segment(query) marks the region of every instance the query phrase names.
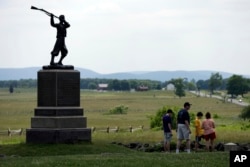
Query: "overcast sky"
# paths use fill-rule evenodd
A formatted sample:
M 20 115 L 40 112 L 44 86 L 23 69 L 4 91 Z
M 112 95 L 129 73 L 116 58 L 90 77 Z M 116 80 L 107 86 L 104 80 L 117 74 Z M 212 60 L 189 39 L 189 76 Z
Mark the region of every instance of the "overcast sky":
M 53 48 L 56 38 L 56 29 L 50 26 L 50 18 L 42 12 L 29 9 L 32 5 L 46 10 L 58 16 L 63 13 L 71 26 L 67 31 L 66 43 L 69 53 L 62 63 L 92 70 L 104 74 L 118 72 L 143 71 L 152 71 L 161 70 L 165 71 L 186 70 L 208 70 L 230 72 L 235 74 L 250 75 L 250 0 L 0 0 L 0 68 L 30 67 L 48 65 L 51 57 L 50 53 Z

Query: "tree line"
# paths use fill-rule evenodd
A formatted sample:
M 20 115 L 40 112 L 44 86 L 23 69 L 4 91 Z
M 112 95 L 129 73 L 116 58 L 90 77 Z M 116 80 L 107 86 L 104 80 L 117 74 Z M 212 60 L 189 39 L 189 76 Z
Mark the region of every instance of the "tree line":
M 231 77 L 223 79 L 221 74 L 217 73 L 212 73 L 209 79 L 205 80 L 201 80 L 195 81 L 193 78 L 190 82 L 185 78 L 174 78 L 168 81 L 163 82 L 151 80 L 145 80 L 131 79 L 125 80 L 112 79 L 86 78 L 80 80 L 80 89 L 98 89 L 98 85 L 103 83 L 108 84 L 107 90 L 124 91 L 128 91 L 132 89 L 138 89 L 138 87 L 143 86 L 148 88 L 148 90 L 160 90 L 165 87 L 169 84 L 173 84 L 175 88 L 175 94 L 180 97 L 185 96 L 185 90 L 194 90 L 198 91 L 203 90 L 209 90 L 210 94 L 214 94 L 214 90 L 227 90 L 227 94 L 229 94 L 233 97 L 240 95 L 243 97 L 250 89 L 250 79 L 244 77 L 240 75 L 232 75 Z M 13 92 L 15 88 L 37 88 L 37 80 L 33 79 L 22 79 L 20 80 L 14 80 L 0 81 L 0 88 L 8 88 Z
M 88 78 L 90 79 L 81 79 L 80 82 L 80 88 L 83 89 L 97 89 L 99 84 L 104 84 L 102 83 L 108 84 L 108 90 L 123 91 L 127 91 L 132 89 L 136 89 L 140 86 L 145 86 L 152 90 L 159 90 L 162 88 L 162 84 L 160 81 L 148 80 L 143 80 L 131 79 L 127 80 L 109 79 L 101 79 L 95 78 L 97 79 L 92 79 Z
M 248 78 L 244 78 L 243 76 L 239 75 L 232 75 L 231 77 L 224 79 L 223 80 L 222 75 L 217 72 L 218 73 L 212 73 L 209 79 L 207 80 L 199 80 L 196 82 L 193 80 L 189 82 L 185 79 L 181 78 L 173 79 L 167 82 L 167 83 L 171 83 L 176 86 L 175 87 L 175 94 L 180 97 L 185 96 L 185 90 L 195 90 L 199 92 L 201 90 L 208 90 L 210 93 L 210 95 L 214 94 L 215 89 L 216 90 L 227 90 L 227 94 L 231 95 L 231 98 L 238 97 L 236 96 L 240 95 L 244 98 L 244 94 L 248 93 L 249 90 L 250 92 L 250 79 Z
M 148 87 L 149 90 L 158 90 L 162 89 L 162 84 L 160 81 L 148 80 L 142 80 L 132 79 L 128 80 L 108 79 L 101 79 L 97 78 L 93 79 L 91 78 L 87 78 L 85 79 L 80 79 L 80 88 L 83 89 L 90 89 L 95 90 L 93 89 L 98 89 L 98 85 L 103 83 L 108 84 L 108 90 L 123 91 L 127 91 L 132 89 L 136 89 L 140 86 L 143 86 Z M 12 89 L 17 88 L 36 88 L 37 86 L 37 80 L 35 79 L 23 79 L 19 80 L 12 80 L 0 81 L 0 88 L 8 88 L 12 87 Z

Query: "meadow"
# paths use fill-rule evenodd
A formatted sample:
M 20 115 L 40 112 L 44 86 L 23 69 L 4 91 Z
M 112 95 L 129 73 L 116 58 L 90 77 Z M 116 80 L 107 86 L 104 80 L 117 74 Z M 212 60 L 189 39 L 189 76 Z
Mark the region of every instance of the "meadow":
M 238 117 L 243 107 L 232 103 L 225 103 L 220 100 L 207 97 L 198 97 L 195 95 L 187 92 L 185 97 L 179 98 L 171 91 L 122 92 L 99 92 L 95 91 L 81 90 L 81 105 L 84 109 L 84 114 L 87 118 L 87 127 L 96 127 L 96 131 L 92 133 L 92 143 L 40 145 L 25 144 L 25 133 L 21 136 L 15 135 L 11 137 L 7 136 L 7 128 L 11 129 L 30 128 L 30 120 L 34 113 L 34 109 L 37 103 L 36 89 L 15 89 L 14 93 L 10 94 L 7 89 L 0 89 L 0 156 L 0 166 L 103 166 L 183 166 L 183 164 L 191 166 L 229 166 L 229 152 L 215 152 L 211 153 L 203 152 L 189 154 L 183 153 L 177 154 L 166 154 L 159 152 L 147 153 L 136 151 L 123 147 L 111 144 L 111 142 L 120 142 L 125 144 L 131 142 L 137 142 L 154 144 L 162 141 L 163 137 L 162 131 L 158 131 L 150 129 L 150 116 L 155 115 L 156 111 L 164 106 L 177 106 L 181 108 L 186 100 L 193 104 L 192 105 L 190 112 L 195 114 L 199 111 L 205 113 L 209 111 L 215 118 L 217 138 L 215 142 L 220 142 L 249 143 L 250 134 L 248 126 L 250 122 L 241 120 Z M 127 114 L 115 115 L 107 114 L 110 109 L 123 104 L 129 108 Z M 107 126 L 112 128 L 119 126 L 121 132 L 115 133 L 104 133 Z M 134 127 L 138 127 L 143 125 L 145 130 L 132 133 L 128 131 L 130 126 Z M 176 142 L 176 136 L 174 132 L 173 142 Z M 194 133 L 191 138 L 194 139 Z

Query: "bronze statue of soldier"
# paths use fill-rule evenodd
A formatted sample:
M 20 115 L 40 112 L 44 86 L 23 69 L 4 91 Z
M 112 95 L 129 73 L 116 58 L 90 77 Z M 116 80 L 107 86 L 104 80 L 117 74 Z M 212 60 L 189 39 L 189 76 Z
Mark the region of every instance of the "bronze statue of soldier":
M 34 6 L 31 6 L 31 9 L 35 10 L 39 10 L 50 16 L 50 22 L 51 26 L 56 28 L 57 30 L 56 41 L 53 49 L 51 52 L 51 58 L 50 65 L 48 66 L 43 66 L 43 69 L 74 69 L 74 66 L 68 65 L 63 65 L 62 63 L 63 59 L 67 56 L 68 51 L 65 42 L 65 38 L 67 35 L 67 28 L 71 27 L 70 26 L 70 24 L 65 20 L 65 16 L 64 15 L 56 16 L 53 14 L 43 9 L 38 8 Z M 61 51 L 61 56 L 58 62 L 56 64 L 54 60 L 56 56 L 58 56 Z M 54 23 L 54 17 L 58 19 L 59 19 L 59 23 Z
M 50 14 L 51 19 L 50 20 L 51 26 L 56 28 L 57 30 L 57 37 L 56 35 L 57 40 L 56 41 L 53 49 L 51 53 L 51 58 L 50 65 L 52 66 L 59 65 L 63 65 L 62 62 L 62 60 L 66 57 L 68 52 L 65 42 L 65 38 L 67 34 L 67 33 L 66 29 L 70 27 L 70 24 L 65 20 L 65 16 L 60 14 L 59 19 L 60 22 L 56 24 L 54 22 L 54 15 L 52 14 Z M 54 61 L 54 58 L 59 55 L 59 52 L 61 52 L 61 56 L 58 62 L 59 63 L 55 63 Z

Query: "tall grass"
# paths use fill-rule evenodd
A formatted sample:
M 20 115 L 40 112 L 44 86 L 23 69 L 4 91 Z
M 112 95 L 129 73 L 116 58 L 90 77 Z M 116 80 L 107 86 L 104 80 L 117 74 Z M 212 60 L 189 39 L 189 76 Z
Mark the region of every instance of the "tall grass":
M 183 107 L 184 102 L 188 101 L 193 104 L 190 111 L 195 114 L 199 111 L 205 113 L 209 111 L 212 115 L 216 114 L 217 118 L 215 120 L 217 137 L 216 142 L 249 142 L 250 134 L 250 129 L 242 130 L 242 121 L 238 117 L 243 107 L 229 103 L 224 103 L 219 100 L 206 97 L 196 97 L 195 95 L 187 93 L 186 97 L 180 98 L 176 97 L 173 92 L 169 91 L 128 92 L 111 92 L 81 91 L 81 105 L 84 109 L 84 114 L 87 118 L 87 126 L 90 127 L 96 126 L 97 131 L 92 133 L 92 142 L 72 145 L 33 145 L 25 144 L 25 135 L 8 137 L 7 134 L 7 129 L 30 128 L 30 120 L 34 113 L 34 109 L 37 105 L 36 98 L 36 89 L 15 89 L 14 93 L 10 94 L 7 89 L 0 89 L 0 153 L 7 156 L 4 158 L 0 158 L 0 166 L 151 166 L 182 166 L 184 161 L 186 166 L 229 166 L 229 154 L 219 152 L 215 153 L 183 154 L 178 155 L 172 154 L 168 155 L 161 153 L 144 153 L 135 151 L 119 146 L 109 144 L 112 142 L 120 142 L 125 144 L 131 142 L 152 143 L 160 143 L 163 139 L 163 135 L 162 131 L 154 131 L 149 129 L 150 121 L 149 116 L 155 115 L 156 111 L 166 105 Z M 119 105 L 129 106 L 127 114 L 117 115 L 109 115 L 105 114 L 112 108 Z M 117 133 L 106 133 L 103 131 L 107 126 L 112 127 L 119 126 L 121 131 Z M 144 130 L 132 133 L 128 131 L 130 126 L 136 127 L 144 125 Z M 173 142 L 176 142 L 176 135 L 174 131 Z M 194 139 L 194 133 L 191 138 Z
M 87 126 L 102 129 L 106 128 L 107 126 L 112 127 L 118 126 L 122 129 L 127 129 L 131 126 L 136 127 L 143 125 L 146 131 L 149 130 L 150 121 L 149 116 L 154 115 L 158 109 L 165 105 L 182 107 L 185 101 L 189 101 L 193 104 L 191 108 L 190 112 L 195 114 L 199 111 L 206 112 L 210 112 L 217 115 L 219 119 L 214 119 L 218 129 L 218 139 L 220 139 L 220 135 L 223 135 L 223 140 L 228 141 L 248 141 L 248 135 L 245 134 L 250 130 L 244 131 L 241 130 L 242 119 L 241 121 L 238 116 L 243 107 L 229 103 L 224 103 L 219 100 L 206 97 L 196 97 L 195 95 L 187 93 L 186 97 L 181 98 L 176 97 L 172 91 L 159 91 L 137 92 L 108 92 L 86 91 L 81 91 L 81 105 L 84 109 L 84 114 L 87 118 Z M 30 120 L 34 113 L 34 109 L 36 106 L 36 89 L 18 89 L 12 94 L 9 93 L 7 89 L 0 89 L 0 131 L 6 130 L 9 128 L 13 129 L 26 128 L 30 128 Z M 128 106 L 128 114 L 123 114 L 109 115 L 105 114 L 112 108 L 119 105 Z M 246 136 L 240 138 L 234 137 L 234 140 L 233 139 L 232 132 L 238 136 Z M 161 138 L 162 138 L 161 133 L 156 138 Z M 145 139 L 142 134 L 141 140 L 145 140 Z M 1 142 L 2 135 L 0 135 L 0 140 Z M 158 143 L 158 139 L 154 140 Z M 228 135 L 224 135 L 228 133 Z

